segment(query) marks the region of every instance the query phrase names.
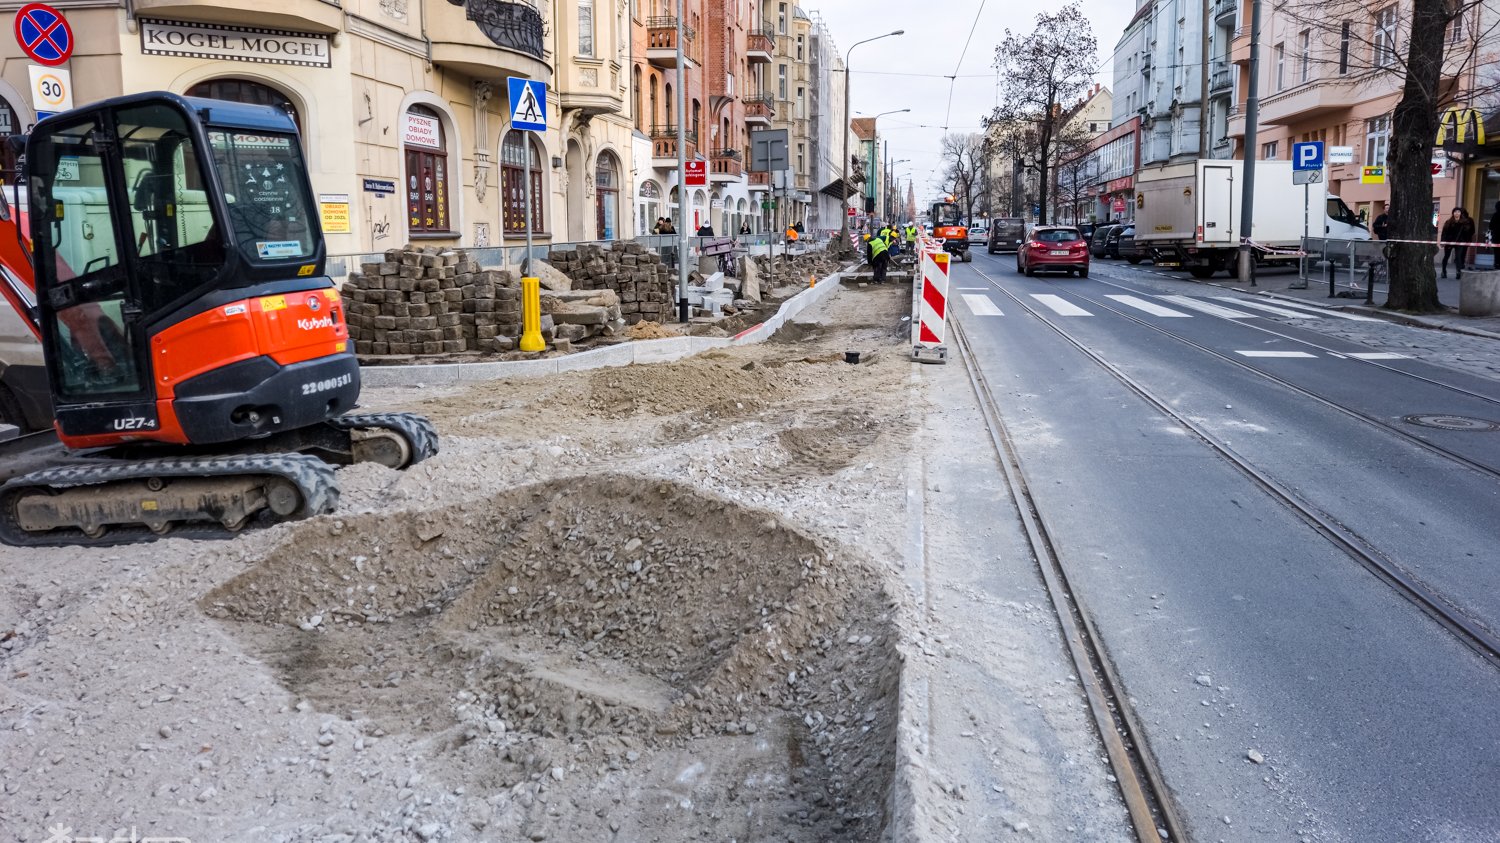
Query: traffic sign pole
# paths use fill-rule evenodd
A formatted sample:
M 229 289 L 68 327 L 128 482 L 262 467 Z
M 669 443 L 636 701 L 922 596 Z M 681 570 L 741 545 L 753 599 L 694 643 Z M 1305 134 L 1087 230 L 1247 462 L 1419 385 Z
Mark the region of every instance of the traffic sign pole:
M 542 82 L 525 78 L 509 77 L 507 81 L 511 112 L 511 131 L 546 132 L 546 85 Z M 525 205 L 526 249 L 521 269 L 523 277 L 529 273 L 532 259 L 534 221 L 531 170 L 531 158 L 532 148 L 530 139 L 523 136 L 524 180 L 523 196 Z

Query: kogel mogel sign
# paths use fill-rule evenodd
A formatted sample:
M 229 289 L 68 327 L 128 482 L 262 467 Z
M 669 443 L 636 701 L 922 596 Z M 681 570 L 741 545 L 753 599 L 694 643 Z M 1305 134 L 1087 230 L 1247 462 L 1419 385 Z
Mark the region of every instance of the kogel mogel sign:
M 235 27 L 214 24 L 140 18 L 139 25 L 142 53 L 146 54 L 320 67 L 331 67 L 330 40 L 325 34 L 270 29 Z

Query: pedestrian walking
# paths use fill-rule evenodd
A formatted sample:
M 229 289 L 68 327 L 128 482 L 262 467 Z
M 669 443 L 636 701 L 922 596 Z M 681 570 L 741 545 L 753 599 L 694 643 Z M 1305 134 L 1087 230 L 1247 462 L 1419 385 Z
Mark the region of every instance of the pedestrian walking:
M 1450 218 L 1444 222 L 1440 236 L 1443 248 L 1443 255 L 1440 278 L 1447 278 L 1447 266 L 1451 257 L 1455 263 L 1456 277 L 1461 279 L 1468 244 L 1475 237 L 1475 223 L 1463 207 L 1453 208 Z

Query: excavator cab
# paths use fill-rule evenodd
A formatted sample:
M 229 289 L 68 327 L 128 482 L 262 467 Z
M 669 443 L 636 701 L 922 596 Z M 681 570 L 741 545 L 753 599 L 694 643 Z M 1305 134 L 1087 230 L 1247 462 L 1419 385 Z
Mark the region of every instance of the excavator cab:
M 324 274 L 324 244 L 295 124 L 287 114 L 274 108 L 151 93 L 112 99 L 46 119 L 29 134 L 26 147 L 27 189 L 40 335 L 47 358 L 59 435 L 69 447 L 94 447 L 136 441 L 199 444 L 240 440 L 325 421 L 351 409 L 358 395 L 358 377 L 336 291 Z M 321 401 L 303 401 L 308 383 Z
M 931 206 L 930 217 L 934 229 L 933 233 L 934 237 L 943 240 L 943 249 L 965 263 L 971 260 L 968 243 L 968 232 L 962 216 L 962 210 L 952 197 L 944 197 L 944 201 L 935 203 Z

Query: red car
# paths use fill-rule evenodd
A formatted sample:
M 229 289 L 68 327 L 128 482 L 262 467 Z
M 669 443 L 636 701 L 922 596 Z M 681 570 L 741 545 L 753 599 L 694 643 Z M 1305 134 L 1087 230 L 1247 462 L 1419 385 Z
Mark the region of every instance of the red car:
M 1089 276 L 1090 256 L 1088 244 L 1077 227 L 1070 226 L 1038 226 L 1031 231 L 1024 246 L 1017 251 L 1017 271 L 1032 277 L 1037 271 L 1052 270 L 1061 271 L 1066 274 L 1077 273 L 1079 277 L 1085 278 Z

